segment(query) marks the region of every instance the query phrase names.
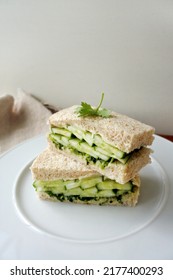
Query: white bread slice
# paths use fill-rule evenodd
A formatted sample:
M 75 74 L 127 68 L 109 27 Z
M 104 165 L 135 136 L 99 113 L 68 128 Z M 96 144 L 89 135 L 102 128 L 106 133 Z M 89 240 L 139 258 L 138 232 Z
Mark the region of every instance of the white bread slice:
M 67 180 L 76 179 L 84 177 L 89 177 L 99 175 L 99 173 L 95 172 L 78 162 L 64 155 L 58 151 L 54 152 L 49 149 L 46 149 L 35 159 L 30 168 L 32 173 L 33 179 L 36 180 L 49 181 L 62 179 Z M 134 206 L 137 204 L 140 191 L 140 178 L 137 173 L 132 180 L 134 186 L 132 192 L 122 195 L 121 201 L 116 197 L 102 197 L 96 200 L 93 198 L 88 200 L 86 199 L 80 199 L 80 197 L 73 197 L 73 203 L 103 205 L 126 206 Z M 43 191 L 38 191 L 37 193 L 40 198 L 45 200 L 56 201 L 63 201 L 56 196 L 52 196 L 47 193 Z M 70 197 L 64 197 L 63 202 L 71 202 Z
M 134 149 L 138 149 L 142 146 L 147 146 L 152 144 L 154 137 L 153 138 L 154 128 L 150 126 L 133 119 L 127 116 L 114 112 L 111 113 L 111 117 L 107 118 L 97 117 L 99 116 L 82 117 L 78 117 L 75 111 L 78 106 L 74 104 L 74 106 L 62 110 L 52 115 L 49 119 L 50 125 L 57 127 L 63 127 L 67 125 L 74 125 L 86 131 L 89 131 L 94 134 L 100 134 L 104 141 L 116 147 L 122 151 L 128 153 L 134 150 Z
M 149 148 L 143 147 L 140 150 L 134 151 L 130 158 L 127 162 L 126 164 L 121 164 L 123 163 L 117 161 L 114 163 L 109 163 L 105 168 L 101 168 L 97 165 L 92 163 L 92 162 L 87 165 L 86 159 L 81 156 L 75 154 L 70 152 L 68 149 L 62 150 L 58 149 L 52 141 L 48 139 L 49 147 L 52 151 L 66 155 L 72 159 L 76 160 L 77 161 L 84 165 L 88 168 L 90 168 L 94 171 L 99 173 L 113 180 L 116 180 L 118 183 L 123 184 L 131 180 L 141 169 L 142 168 L 151 162 L 150 155 L 151 151 Z

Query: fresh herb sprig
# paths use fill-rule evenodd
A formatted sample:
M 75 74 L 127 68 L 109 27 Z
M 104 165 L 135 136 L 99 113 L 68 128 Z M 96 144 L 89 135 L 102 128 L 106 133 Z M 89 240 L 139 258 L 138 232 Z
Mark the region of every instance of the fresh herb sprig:
M 81 106 L 78 107 L 75 112 L 79 115 L 78 116 L 82 117 L 91 116 L 99 116 L 105 118 L 111 117 L 110 116 L 110 111 L 104 108 L 101 108 L 102 103 L 104 98 L 104 93 L 102 93 L 101 99 L 98 106 L 96 108 L 91 106 L 91 105 L 85 102 L 81 102 Z

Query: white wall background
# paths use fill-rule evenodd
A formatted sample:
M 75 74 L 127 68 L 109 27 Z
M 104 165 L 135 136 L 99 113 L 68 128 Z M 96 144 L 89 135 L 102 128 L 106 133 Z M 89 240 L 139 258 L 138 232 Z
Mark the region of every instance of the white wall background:
M 101 91 L 105 92 L 104 106 L 135 117 L 156 127 L 156 133 L 173 133 L 173 7 L 173 0 L 167 0 L 32 0 L 0 0 L 0 94 L 6 93 L 15 93 L 17 88 L 20 87 L 27 91 L 48 102 L 63 107 L 78 104 L 83 100 L 96 105 L 100 99 Z

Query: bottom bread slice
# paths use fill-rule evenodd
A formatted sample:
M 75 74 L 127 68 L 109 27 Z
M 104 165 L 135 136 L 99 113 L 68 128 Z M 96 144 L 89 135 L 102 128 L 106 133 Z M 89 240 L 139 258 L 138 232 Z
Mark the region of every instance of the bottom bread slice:
M 34 161 L 31 167 L 34 182 L 33 185 L 39 197 L 46 200 L 65 202 L 70 202 L 83 204 L 104 205 L 114 205 L 135 206 L 138 201 L 140 190 L 140 177 L 136 174 L 134 178 L 127 183 L 121 184 L 102 175 L 97 172 L 93 171 L 84 165 L 68 157 L 57 151 L 55 152 L 49 149 L 47 149 L 40 154 Z

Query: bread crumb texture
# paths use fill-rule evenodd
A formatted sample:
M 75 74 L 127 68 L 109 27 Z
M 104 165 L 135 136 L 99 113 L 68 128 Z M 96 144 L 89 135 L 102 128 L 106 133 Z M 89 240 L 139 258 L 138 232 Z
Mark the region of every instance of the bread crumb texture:
M 46 181 L 52 180 L 65 179 L 63 180 L 71 179 L 75 179 L 81 177 L 86 177 L 97 175 L 99 174 L 97 172 L 92 170 L 86 166 L 75 160 L 68 157 L 61 153 L 56 149 L 56 153 L 47 148 L 47 149 L 40 154 L 34 161 L 30 169 L 31 169 L 32 175 L 33 175 L 33 179 L 42 180 L 48 180 Z

